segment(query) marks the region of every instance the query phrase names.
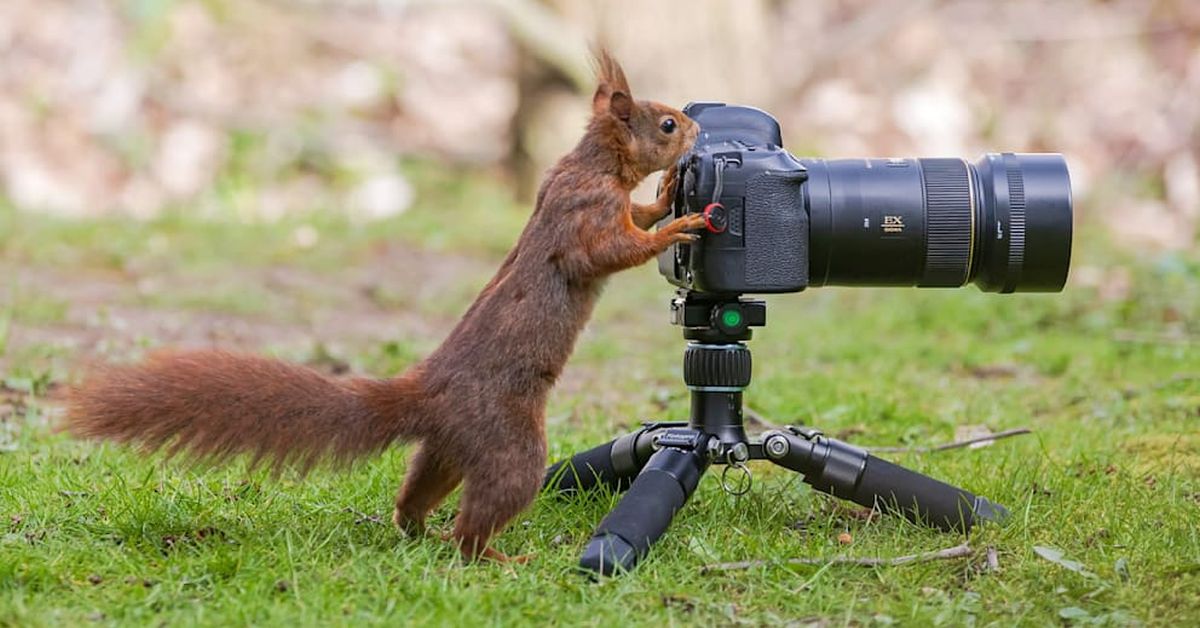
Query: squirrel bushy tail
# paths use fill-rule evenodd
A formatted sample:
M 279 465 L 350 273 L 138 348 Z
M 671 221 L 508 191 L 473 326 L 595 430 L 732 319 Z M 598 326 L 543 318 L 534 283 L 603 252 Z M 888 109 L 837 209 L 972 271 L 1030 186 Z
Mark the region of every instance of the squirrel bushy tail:
M 412 372 L 390 380 L 334 379 L 309 368 L 269 358 L 219 351 L 157 353 L 138 365 L 104 366 L 71 392 L 65 429 L 75 435 L 138 444 L 149 450 L 166 448 L 168 455 L 220 461 L 244 454 L 251 456 L 253 466 L 268 460 L 276 471 L 288 464 L 307 470 L 321 461 L 342 464 L 383 450 L 395 440 L 419 437 L 421 394 L 418 374 Z

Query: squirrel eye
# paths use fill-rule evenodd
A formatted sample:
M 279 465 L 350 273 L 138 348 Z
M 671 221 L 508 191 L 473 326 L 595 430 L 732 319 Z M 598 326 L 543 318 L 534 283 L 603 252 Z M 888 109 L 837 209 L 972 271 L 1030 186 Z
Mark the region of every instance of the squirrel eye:
M 660 128 L 662 132 L 666 134 L 670 134 L 674 132 L 677 126 L 675 119 L 667 116 L 660 124 Z

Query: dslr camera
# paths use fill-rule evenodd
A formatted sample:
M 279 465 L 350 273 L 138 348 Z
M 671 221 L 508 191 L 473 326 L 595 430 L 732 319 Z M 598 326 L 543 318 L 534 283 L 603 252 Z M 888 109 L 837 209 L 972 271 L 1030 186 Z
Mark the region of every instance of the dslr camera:
M 692 293 L 715 295 L 797 292 L 813 285 L 959 287 L 971 282 L 988 292 L 1060 291 L 1066 281 L 1072 237 L 1072 205 L 1069 172 L 1060 154 L 988 153 L 973 163 L 957 158 L 874 158 L 826 160 L 794 157 L 783 148 L 780 125 L 770 114 L 756 108 L 695 101 L 683 109 L 702 129 L 694 147 L 678 163 L 680 179 L 670 218 L 690 213 L 704 214 L 707 232 L 697 243 L 675 245 L 659 256 L 659 271 L 672 283 Z

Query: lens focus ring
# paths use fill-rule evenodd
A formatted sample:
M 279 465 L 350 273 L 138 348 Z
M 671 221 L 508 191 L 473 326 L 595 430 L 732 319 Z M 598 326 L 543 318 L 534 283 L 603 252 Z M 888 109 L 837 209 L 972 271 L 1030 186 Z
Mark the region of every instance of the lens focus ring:
M 919 287 L 958 287 L 964 285 L 969 275 L 973 230 L 973 209 L 971 201 L 970 180 L 966 163 L 959 159 L 920 159 L 925 189 L 926 211 L 926 257 Z
M 1012 160 L 1011 165 L 1006 164 L 1006 172 L 1009 195 L 1009 230 L 1008 280 L 1003 290 L 1010 293 L 1019 284 L 1024 265 L 1026 220 L 1026 201 L 1023 176 L 1015 158 L 1009 154 L 1005 154 L 1006 161 Z

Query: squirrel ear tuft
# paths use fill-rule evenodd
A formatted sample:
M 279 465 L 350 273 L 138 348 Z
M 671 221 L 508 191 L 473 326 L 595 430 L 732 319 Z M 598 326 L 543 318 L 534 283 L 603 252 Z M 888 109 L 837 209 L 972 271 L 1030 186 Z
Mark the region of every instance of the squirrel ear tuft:
M 622 91 L 631 96 L 631 91 L 624 72 L 619 64 L 605 48 L 598 48 L 594 53 L 598 82 L 602 85 L 608 85 L 612 91 Z
M 633 102 L 632 95 L 622 68 L 605 48 L 598 48 L 594 53 L 598 85 L 593 100 L 593 113 L 599 115 L 608 112 L 627 122 L 632 112 Z

